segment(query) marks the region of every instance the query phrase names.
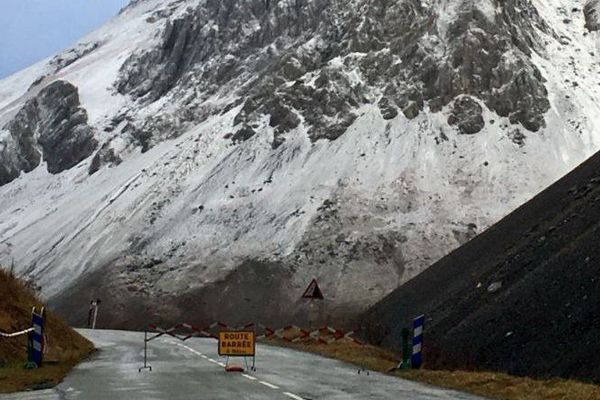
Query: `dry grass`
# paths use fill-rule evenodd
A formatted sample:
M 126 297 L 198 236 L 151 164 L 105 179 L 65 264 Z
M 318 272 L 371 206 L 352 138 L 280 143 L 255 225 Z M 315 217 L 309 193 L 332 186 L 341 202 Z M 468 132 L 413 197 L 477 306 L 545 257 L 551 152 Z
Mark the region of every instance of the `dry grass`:
M 277 340 L 269 340 L 264 343 L 293 348 L 299 350 L 314 353 L 348 362 L 371 370 L 394 375 L 403 378 L 486 397 L 490 399 L 507 400 L 600 400 L 600 386 L 575 381 L 559 379 L 539 380 L 528 378 L 511 376 L 506 374 L 488 372 L 417 370 L 389 371 L 399 364 L 400 353 L 368 345 L 361 346 L 349 341 L 341 341 L 326 345 L 312 342 L 306 343 L 293 343 Z
M 327 345 L 314 342 L 315 341 L 306 342 L 292 343 L 282 340 L 270 339 L 263 342 L 265 344 L 270 344 L 294 349 L 307 352 L 313 353 L 347 362 L 375 371 L 386 372 L 398 365 L 400 354 L 392 351 L 368 345 L 359 345 L 351 341 L 343 340 L 337 341 Z
M 53 387 L 62 381 L 67 374 L 80 360 L 78 359 L 71 359 L 67 360 L 63 360 L 57 363 L 47 363 L 42 368 L 29 370 L 23 368 L 23 363 L 14 364 L 4 368 L 0 368 L 0 393 L 9 393 L 34 389 L 41 389 Z
M 26 360 L 26 335 L 15 338 L 0 338 L 0 365 L 4 365 L 0 370 L 0 393 L 11 392 L 26 389 L 44 382 L 58 383 L 74 365 L 89 355 L 94 349 L 92 343 L 81 336 L 51 313 L 47 313 L 46 329 L 47 345 L 46 363 L 42 368 L 35 370 L 26 370 L 22 368 Z M 9 276 L 0 269 L 0 331 L 7 332 L 19 331 L 31 327 L 31 311 L 34 306 L 39 309 L 42 305 L 22 284 Z
M 400 377 L 423 382 L 438 386 L 454 389 L 475 394 L 493 399 L 512 400 L 600 400 L 600 387 L 595 385 L 583 383 L 576 381 L 559 379 L 539 380 L 522 377 L 517 377 L 501 373 L 483 372 L 446 371 L 412 370 L 394 373 Z

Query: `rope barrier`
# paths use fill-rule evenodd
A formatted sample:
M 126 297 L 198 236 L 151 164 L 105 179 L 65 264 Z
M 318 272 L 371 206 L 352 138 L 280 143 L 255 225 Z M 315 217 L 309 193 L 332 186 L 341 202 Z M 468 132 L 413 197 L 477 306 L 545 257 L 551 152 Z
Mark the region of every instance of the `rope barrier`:
M 19 336 L 30 333 L 31 332 L 35 329 L 33 328 L 29 328 L 22 331 L 9 334 L 7 333 L 0 332 L 0 337 L 10 338 Z

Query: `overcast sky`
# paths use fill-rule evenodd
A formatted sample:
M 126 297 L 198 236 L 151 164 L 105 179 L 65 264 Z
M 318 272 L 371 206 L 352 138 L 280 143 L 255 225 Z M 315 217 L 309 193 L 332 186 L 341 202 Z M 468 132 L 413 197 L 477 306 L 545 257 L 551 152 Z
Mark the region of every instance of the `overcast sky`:
M 0 79 L 20 70 L 61 50 L 76 42 L 77 40 L 101 25 L 117 13 L 120 8 L 127 4 L 130 0 L 0 0 Z

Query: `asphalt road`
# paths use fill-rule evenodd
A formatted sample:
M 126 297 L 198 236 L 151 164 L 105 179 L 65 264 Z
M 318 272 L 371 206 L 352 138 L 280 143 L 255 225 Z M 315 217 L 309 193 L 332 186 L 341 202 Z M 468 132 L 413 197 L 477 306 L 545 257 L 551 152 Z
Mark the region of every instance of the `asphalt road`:
M 185 400 L 189 399 L 224 400 L 240 399 L 249 400 L 300 400 L 394 399 L 427 400 L 450 399 L 477 400 L 477 397 L 441 389 L 372 372 L 368 376 L 364 373 L 358 375 L 356 367 L 338 361 L 287 349 L 269 346 L 257 346 L 257 371 L 247 374 L 224 372 L 225 360 L 217 356 L 217 342 L 210 339 L 193 339 L 183 342 L 170 338 L 160 338 L 149 343 L 148 358 L 153 370 L 137 372 L 143 361 L 143 332 L 98 331 L 80 331 L 100 349 L 92 358 L 76 367 L 63 383 L 53 389 L 48 390 L 0 396 L 0 400 L 72 400 L 122 399 L 131 400 Z

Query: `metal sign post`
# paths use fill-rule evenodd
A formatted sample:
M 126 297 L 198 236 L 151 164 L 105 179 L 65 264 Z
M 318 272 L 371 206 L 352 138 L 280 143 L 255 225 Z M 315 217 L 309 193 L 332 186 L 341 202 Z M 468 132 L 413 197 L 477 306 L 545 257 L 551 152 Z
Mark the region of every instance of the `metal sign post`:
M 138 372 L 140 372 L 143 370 L 147 369 L 151 372 L 152 371 L 152 367 L 151 366 L 147 364 L 147 344 L 149 340 L 148 337 L 148 332 L 149 331 L 145 330 L 144 335 L 144 364 L 143 366 L 139 368 Z
M 308 321 L 309 329 L 312 329 L 313 322 L 316 320 L 323 319 L 321 311 L 318 307 L 316 309 L 314 300 L 324 300 L 324 297 L 316 279 L 317 278 L 313 278 L 309 285 L 304 292 L 302 296 L 303 299 L 309 299 Z
M 91 300 L 88 315 L 88 322 L 87 326 L 92 329 L 96 329 L 96 324 L 98 313 L 98 308 L 101 301 L 101 299 Z

